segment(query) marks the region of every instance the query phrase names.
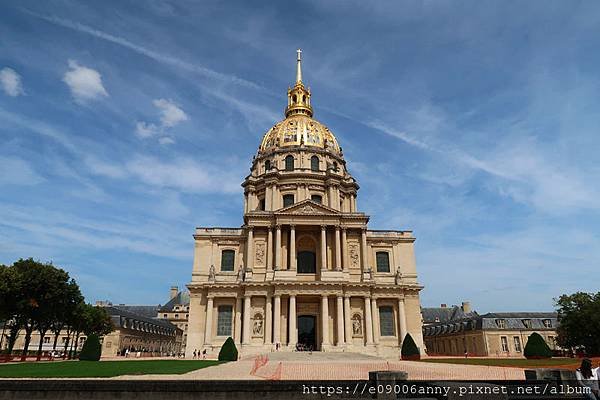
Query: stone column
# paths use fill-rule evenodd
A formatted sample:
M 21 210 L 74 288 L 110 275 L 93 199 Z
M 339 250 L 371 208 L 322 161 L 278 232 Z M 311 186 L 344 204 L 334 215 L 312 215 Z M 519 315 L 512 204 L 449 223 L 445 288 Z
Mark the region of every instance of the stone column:
M 272 330 L 273 326 L 272 321 L 273 317 L 272 308 L 272 299 L 270 295 L 267 295 L 266 297 L 265 314 L 264 341 L 265 344 L 272 344 Z
M 276 231 L 275 252 L 275 269 L 281 269 L 282 264 L 281 261 L 281 227 L 280 225 L 276 225 Z
M 323 270 L 327 270 L 327 255 L 326 234 L 326 225 L 321 225 L 321 244 L 320 242 L 321 250 L 321 264 L 320 269 Z
M 250 344 L 250 328 L 251 321 L 250 317 L 251 309 L 251 295 L 244 295 L 244 312 L 243 321 L 244 319 L 243 328 L 243 344 Z
M 398 301 L 398 316 L 400 328 L 399 331 L 400 339 L 400 343 L 402 343 L 407 333 L 407 326 L 405 308 L 405 303 L 404 298 L 400 298 Z
M 273 339 L 274 343 L 280 343 L 281 325 L 281 298 L 279 294 L 274 295 L 274 312 L 273 319 L 274 317 L 273 329 L 274 333 L 273 334 Z
M 292 293 L 289 298 L 289 337 L 288 344 L 291 348 L 295 348 L 297 342 L 296 313 L 296 296 Z
M 365 324 L 364 329 L 366 333 L 366 345 L 373 345 L 373 326 L 372 321 L 371 306 L 370 297 L 364 297 Z
M 271 211 L 272 209 L 272 187 L 271 185 L 267 185 L 266 187 L 265 194 L 265 211 Z
M 254 247 L 253 232 L 253 228 L 249 226 L 248 230 L 247 245 L 247 268 L 249 268 L 253 271 L 254 261 Z
M 380 334 L 379 329 L 379 316 L 377 304 L 377 299 L 372 297 L 371 302 L 372 318 L 373 322 L 372 327 L 373 325 L 373 336 L 374 342 L 375 344 L 379 344 L 379 338 Z
M 328 205 L 330 208 L 337 209 L 337 207 L 335 207 L 335 201 L 333 193 L 333 185 L 332 187 L 331 185 L 327 187 L 328 191 Z
M 236 344 L 240 344 L 242 339 L 242 298 L 241 296 L 236 298 L 235 315 L 235 323 L 234 340 Z
M 205 345 L 211 345 L 212 341 L 212 325 L 213 317 L 212 319 L 213 309 L 213 297 L 208 297 L 207 302 L 205 330 Z
M 322 295 L 322 307 L 321 311 L 322 321 L 322 344 L 327 345 L 330 343 L 329 338 L 329 319 L 328 310 L 329 312 L 328 303 L 328 299 L 327 295 Z
M 346 228 L 342 226 L 342 236 L 341 240 L 342 250 L 341 257 L 342 255 L 342 270 L 345 271 L 348 269 L 347 254 L 347 235 Z
M 272 270 L 273 258 L 273 235 L 271 227 L 268 227 L 267 246 L 266 263 L 266 267 L 267 271 L 271 271 Z
M 345 332 L 345 340 L 347 344 L 352 344 L 353 340 L 353 336 L 351 315 L 350 300 L 350 296 L 344 296 L 344 310 Z
M 337 314 L 336 318 L 337 322 L 337 345 L 342 347 L 345 343 L 344 325 L 343 298 L 341 295 L 337 295 L 337 301 L 336 308 Z
M 289 245 L 290 251 L 290 264 L 289 269 L 293 271 L 296 271 L 296 248 L 295 243 L 296 245 L 295 227 L 294 225 L 290 225 L 290 247 Z
M 341 255 L 340 234 L 340 227 L 336 225 L 335 230 L 335 270 L 340 272 L 341 268 Z
M 361 232 L 361 246 L 362 266 L 362 272 L 366 272 L 368 268 L 367 245 L 366 232 L 366 228 L 363 228 Z

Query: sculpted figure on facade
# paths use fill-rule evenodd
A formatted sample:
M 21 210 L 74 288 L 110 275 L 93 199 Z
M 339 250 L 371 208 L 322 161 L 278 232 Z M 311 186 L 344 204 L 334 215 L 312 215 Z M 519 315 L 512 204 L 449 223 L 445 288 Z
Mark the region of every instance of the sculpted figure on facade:
M 257 312 L 254 316 L 253 329 L 253 335 L 256 336 L 262 336 L 263 334 L 263 319 L 262 314 L 258 313 Z
M 215 281 L 216 274 L 216 270 L 214 266 L 215 265 L 211 265 L 209 269 L 209 278 L 208 276 L 209 281 Z
M 395 276 L 395 283 L 396 285 L 400 285 L 402 280 L 402 274 L 400 270 L 400 267 L 397 267 L 396 273 Z
M 360 314 L 355 314 L 352 318 L 352 322 L 353 336 L 362 336 L 362 318 Z
M 351 262 L 351 266 L 356 268 L 357 267 L 358 267 L 359 258 L 358 245 L 352 242 L 349 246 L 349 255 Z
M 265 252 L 265 244 L 261 242 L 262 243 L 257 243 L 256 248 L 256 256 L 255 260 L 258 265 L 264 265 L 265 259 L 264 260 Z

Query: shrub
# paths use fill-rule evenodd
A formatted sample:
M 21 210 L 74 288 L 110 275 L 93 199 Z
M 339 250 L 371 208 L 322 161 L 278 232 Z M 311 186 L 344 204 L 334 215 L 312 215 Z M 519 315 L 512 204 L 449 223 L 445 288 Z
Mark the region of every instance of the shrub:
M 420 360 L 420 353 L 419 349 L 413 339 L 411 335 L 407 333 L 402 343 L 401 354 L 401 358 L 404 360 Z
M 219 361 L 236 361 L 238 358 L 238 352 L 233 340 L 230 336 L 224 343 L 219 353 L 218 358 Z
M 101 345 L 98 336 L 94 334 L 88 336 L 85 342 L 79 355 L 79 360 L 90 361 L 99 361 L 101 354 Z
M 524 349 L 524 356 L 529 359 L 552 358 L 552 351 L 549 347 L 545 341 L 542 336 L 535 332 L 529 336 L 528 340 Z

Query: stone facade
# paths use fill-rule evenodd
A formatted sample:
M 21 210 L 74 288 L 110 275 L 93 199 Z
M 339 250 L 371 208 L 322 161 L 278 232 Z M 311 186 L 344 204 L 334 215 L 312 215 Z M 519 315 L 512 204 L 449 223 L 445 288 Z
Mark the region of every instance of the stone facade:
M 473 356 L 513 357 L 523 357 L 523 350 L 530 335 L 535 332 L 539 333 L 553 350 L 559 350 L 556 345 L 556 329 L 558 322 L 556 313 L 542 313 L 515 312 L 513 313 L 490 313 L 482 315 L 476 315 L 426 325 L 423 329 L 426 348 L 429 355 L 447 355 L 462 356 L 466 353 Z
M 405 334 L 409 333 L 423 350 L 419 294 L 422 287 L 417 280 L 412 231 L 394 231 L 368 230 L 369 217 L 357 208 L 358 184 L 348 171 L 342 150 L 332 132 L 312 117 L 311 93 L 302 82 L 300 59 L 298 55 L 296 84 L 289 90 L 285 118 L 266 133 L 251 166 L 251 172 L 244 182 L 244 225 L 240 228 L 200 227 L 196 228 L 192 280 L 189 285 L 190 301 L 186 356 L 190 358 L 194 349 L 202 349 L 214 354 L 229 336 L 233 337 L 243 355 L 279 349 L 283 351 L 310 348 L 321 351 L 348 351 L 397 355 Z
M 185 347 L 187 340 L 187 336 L 189 312 L 189 293 L 185 291 L 179 291 L 177 286 L 172 286 L 170 292 L 170 299 L 165 305 L 160 307 L 158 311 L 157 318 L 167 320 L 172 324 L 182 330 L 183 333 L 181 347 L 180 351 L 185 353 Z

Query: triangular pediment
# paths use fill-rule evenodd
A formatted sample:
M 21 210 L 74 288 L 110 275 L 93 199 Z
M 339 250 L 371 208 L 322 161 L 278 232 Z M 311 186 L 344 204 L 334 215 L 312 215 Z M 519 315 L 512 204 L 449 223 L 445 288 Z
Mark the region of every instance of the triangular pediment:
M 304 215 L 327 214 L 335 214 L 337 215 L 341 213 L 336 210 L 331 208 L 315 202 L 308 199 L 281 209 L 275 211 L 275 214 L 291 214 Z

